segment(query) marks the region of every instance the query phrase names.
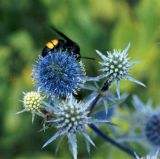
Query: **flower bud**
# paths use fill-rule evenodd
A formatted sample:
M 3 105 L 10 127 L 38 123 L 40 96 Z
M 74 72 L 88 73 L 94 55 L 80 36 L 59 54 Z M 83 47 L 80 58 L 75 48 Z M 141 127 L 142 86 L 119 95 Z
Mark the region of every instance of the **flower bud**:
M 32 91 L 32 92 L 25 93 L 23 100 L 24 106 L 25 109 L 29 111 L 35 111 L 39 110 L 42 106 L 42 98 L 40 94 L 40 93 Z

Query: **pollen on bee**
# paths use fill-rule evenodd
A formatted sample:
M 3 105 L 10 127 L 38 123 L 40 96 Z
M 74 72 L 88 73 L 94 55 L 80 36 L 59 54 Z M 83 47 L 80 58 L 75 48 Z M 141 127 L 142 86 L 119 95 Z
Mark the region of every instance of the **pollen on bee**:
M 51 40 L 52 43 L 55 47 L 59 42 L 56 38 L 55 40 Z
M 52 42 L 48 42 L 46 45 L 47 48 L 52 49 L 54 48 L 54 46 Z

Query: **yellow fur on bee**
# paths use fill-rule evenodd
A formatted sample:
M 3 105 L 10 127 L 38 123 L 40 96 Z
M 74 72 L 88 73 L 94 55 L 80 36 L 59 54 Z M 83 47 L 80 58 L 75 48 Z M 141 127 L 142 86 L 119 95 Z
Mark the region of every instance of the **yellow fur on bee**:
M 54 46 L 52 42 L 49 42 L 46 44 L 47 48 L 52 49 L 54 48 Z
M 54 46 L 56 46 L 57 45 L 59 41 L 55 39 L 56 40 L 53 40 L 51 41 Z

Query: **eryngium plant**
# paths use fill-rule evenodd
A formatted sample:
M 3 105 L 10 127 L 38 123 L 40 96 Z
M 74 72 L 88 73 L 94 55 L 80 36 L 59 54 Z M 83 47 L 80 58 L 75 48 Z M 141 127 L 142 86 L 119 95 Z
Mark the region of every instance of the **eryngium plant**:
M 45 130 L 46 134 L 48 128 L 53 128 L 58 130 L 43 146 L 43 148 L 61 136 L 67 137 L 69 142 L 74 159 L 77 159 L 77 133 L 81 134 L 88 143 L 95 145 L 89 135 L 87 127 L 91 128 L 97 135 L 114 146 L 127 153 L 135 158 L 136 154 L 133 150 L 119 143 L 106 134 L 101 131 L 101 123 L 107 123 L 111 125 L 109 128 L 116 126 L 108 119 L 112 119 L 112 116 L 115 115 L 108 107 L 109 106 L 115 105 L 121 103 L 124 99 L 119 99 L 120 97 L 119 84 L 121 79 L 128 79 L 143 86 L 144 84 L 130 76 L 130 68 L 138 62 L 129 62 L 128 53 L 129 45 L 122 51 L 115 50 L 111 53 L 107 52 L 107 55 L 103 55 L 101 52 L 97 51 L 97 53 L 103 61 L 100 63 L 102 67 L 102 74 L 92 78 L 87 76 L 81 61 L 77 60 L 73 55 L 74 53 L 70 54 L 67 50 L 55 49 L 49 51 L 44 57 L 40 56 L 37 59 L 37 63 L 33 67 L 32 74 L 32 78 L 35 85 L 36 91 L 29 92 L 24 94 L 23 103 L 24 109 L 17 114 L 27 111 L 32 113 L 32 122 L 34 119 L 35 114 L 42 118 L 42 129 L 40 130 Z M 78 100 L 74 96 L 82 87 L 89 90 L 92 92 L 86 92 L 86 98 L 84 95 L 84 99 Z M 115 81 L 117 82 L 116 88 L 117 86 L 118 99 L 114 94 L 109 92 L 110 85 Z M 105 82 L 101 87 L 97 87 L 99 85 L 97 83 L 101 83 L 101 78 L 105 78 Z M 90 83 L 86 82 L 90 80 Z M 115 129 L 111 129 L 112 132 Z M 105 105 L 105 108 L 102 106 Z

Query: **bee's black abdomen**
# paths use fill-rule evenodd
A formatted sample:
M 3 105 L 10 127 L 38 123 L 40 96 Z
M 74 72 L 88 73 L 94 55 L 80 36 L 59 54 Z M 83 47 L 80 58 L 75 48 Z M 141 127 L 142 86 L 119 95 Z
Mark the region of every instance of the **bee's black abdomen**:
M 49 53 L 50 49 L 46 47 L 42 50 L 42 57 L 44 57 Z
M 70 41 L 68 43 L 67 41 L 64 45 L 65 50 L 72 56 L 76 58 L 78 60 L 81 58 L 80 53 L 80 48 L 77 44 Z

